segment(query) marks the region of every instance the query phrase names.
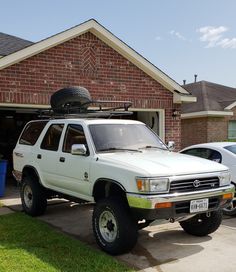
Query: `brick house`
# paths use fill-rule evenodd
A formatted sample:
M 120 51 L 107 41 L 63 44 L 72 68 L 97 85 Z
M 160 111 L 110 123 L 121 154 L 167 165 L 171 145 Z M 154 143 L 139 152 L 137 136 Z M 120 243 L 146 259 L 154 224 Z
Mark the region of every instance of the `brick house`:
M 0 59 L 0 147 L 6 145 L 8 150 L 4 156 L 9 157 L 21 129 L 27 120 L 38 118 L 37 110 L 49 107 L 50 95 L 58 89 L 68 86 L 83 86 L 89 90 L 93 99 L 110 100 L 129 100 L 133 102 L 134 118 L 145 122 L 157 132 L 164 141 L 175 140 L 178 150 L 180 146 L 181 133 L 180 122 L 180 116 L 172 116 L 180 111 L 181 102 L 194 102 L 196 98 L 191 95 L 182 87 L 135 51 L 94 20 L 90 20 L 77 26 L 34 44 L 28 44 L 24 48 L 6 55 Z
M 236 88 L 233 88 L 217 84 L 205 81 L 200 81 L 184 85 L 183 87 L 197 98 L 197 103 L 182 104 L 181 125 L 182 142 L 181 144 L 182 148 L 194 144 L 209 142 L 220 141 L 236 139 Z

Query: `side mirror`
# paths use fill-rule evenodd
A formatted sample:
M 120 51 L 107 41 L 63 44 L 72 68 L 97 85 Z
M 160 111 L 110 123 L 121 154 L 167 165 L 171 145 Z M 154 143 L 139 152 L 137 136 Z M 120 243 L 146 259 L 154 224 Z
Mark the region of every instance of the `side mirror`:
M 175 147 L 175 142 L 173 141 L 168 141 L 167 144 L 167 146 L 170 151 L 174 151 Z
M 85 145 L 83 144 L 73 144 L 71 148 L 71 154 L 74 155 L 87 155 L 87 149 Z

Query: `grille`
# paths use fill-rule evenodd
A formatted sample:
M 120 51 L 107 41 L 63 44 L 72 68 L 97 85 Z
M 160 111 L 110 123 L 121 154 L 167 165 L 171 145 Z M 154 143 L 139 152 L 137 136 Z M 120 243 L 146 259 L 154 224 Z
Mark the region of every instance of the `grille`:
M 172 181 L 170 185 L 170 193 L 183 192 L 196 191 L 209 189 L 218 188 L 219 186 L 219 178 L 217 177 L 213 177 L 209 178 L 205 178 L 193 179 L 176 181 Z M 195 187 L 194 185 L 195 183 Z

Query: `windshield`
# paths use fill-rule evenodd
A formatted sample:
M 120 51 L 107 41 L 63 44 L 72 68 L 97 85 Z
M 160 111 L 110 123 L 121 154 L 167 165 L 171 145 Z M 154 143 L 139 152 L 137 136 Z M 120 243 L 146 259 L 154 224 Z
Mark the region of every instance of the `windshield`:
M 223 147 L 234 154 L 236 154 L 236 145 L 231 145 L 229 146 L 228 146 Z
M 126 150 L 135 151 L 140 151 L 140 149 L 149 148 L 154 148 L 167 150 L 165 144 L 160 140 L 158 136 L 153 133 L 149 128 L 142 124 L 95 124 L 89 126 L 90 132 L 97 152 L 113 151 L 117 150 L 118 151 Z

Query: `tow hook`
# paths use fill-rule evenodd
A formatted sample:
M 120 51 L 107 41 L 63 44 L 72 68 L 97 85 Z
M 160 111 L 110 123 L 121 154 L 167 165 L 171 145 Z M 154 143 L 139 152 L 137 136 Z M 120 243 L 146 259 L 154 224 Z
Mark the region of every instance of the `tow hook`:
M 207 218 L 211 217 L 211 213 L 209 212 L 207 212 L 206 215 L 206 217 L 209 217 Z

